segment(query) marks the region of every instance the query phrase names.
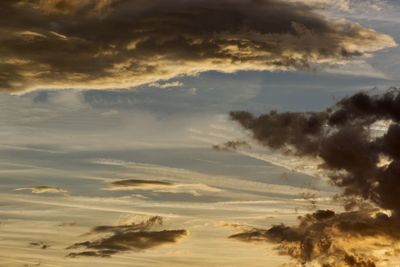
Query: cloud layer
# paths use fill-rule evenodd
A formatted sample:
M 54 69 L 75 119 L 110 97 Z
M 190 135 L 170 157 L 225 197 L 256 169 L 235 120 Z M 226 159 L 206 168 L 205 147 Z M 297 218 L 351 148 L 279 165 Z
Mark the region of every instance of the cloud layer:
M 153 82 L 177 76 L 211 70 L 230 72 L 240 70 L 275 70 L 307 67 L 316 63 L 341 63 L 354 56 L 365 55 L 396 44 L 390 37 L 345 20 L 323 18 L 312 6 L 289 1 L 267 0 L 227 0 L 217 1 L 201 0 L 189 1 L 177 0 L 165 1 L 159 0 L 153 1 L 103 0 L 99 1 L 53 0 L 18 1 L 6 0 L 0 3 L 2 14 L 0 18 L 0 59 L 0 90 L 14 92 L 39 88 L 119 88 Z

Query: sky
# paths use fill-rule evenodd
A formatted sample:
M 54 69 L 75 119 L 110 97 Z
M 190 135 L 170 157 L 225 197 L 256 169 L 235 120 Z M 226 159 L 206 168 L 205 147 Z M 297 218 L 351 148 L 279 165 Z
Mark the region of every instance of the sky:
M 400 266 L 399 176 L 400 94 L 396 87 L 400 81 L 400 3 L 396 0 L 153 0 L 1 0 L 0 8 L 0 267 L 166 266 L 287 267 L 294 266 L 349 267 Z

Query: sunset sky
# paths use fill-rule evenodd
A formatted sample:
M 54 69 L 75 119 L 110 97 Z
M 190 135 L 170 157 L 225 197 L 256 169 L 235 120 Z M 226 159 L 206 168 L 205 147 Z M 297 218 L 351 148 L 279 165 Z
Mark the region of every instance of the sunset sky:
M 293 266 L 349 267 L 400 266 L 400 136 L 400 91 L 394 87 L 400 85 L 400 1 L 393 0 L 0 0 L 0 267 L 85 267 L 98 266 L 169 267 L 198 266 L 238 267 Z

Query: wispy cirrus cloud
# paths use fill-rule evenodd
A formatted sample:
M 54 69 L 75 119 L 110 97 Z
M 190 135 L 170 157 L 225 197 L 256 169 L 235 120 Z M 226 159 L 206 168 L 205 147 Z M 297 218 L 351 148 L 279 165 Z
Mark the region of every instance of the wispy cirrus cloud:
M 343 63 L 353 57 L 368 55 L 376 51 L 397 45 L 391 37 L 347 20 L 328 18 L 318 13 L 315 5 L 280 0 L 244 1 L 227 0 L 219 1 L 198 0 L 194 1 L 130 1 L 126 0 L 82 1 L 51 0 L 19 1 L 5 0 L 0 3 L 2 14 L 0 20 L 1 44 L 0 55 L 0 90 L 14 92 L 43 88 L 120 88 L 155 82 L 161 79 L 213 70 L 228 72 L 243 70 L 282 70 L 304 68 L 320 63 Z

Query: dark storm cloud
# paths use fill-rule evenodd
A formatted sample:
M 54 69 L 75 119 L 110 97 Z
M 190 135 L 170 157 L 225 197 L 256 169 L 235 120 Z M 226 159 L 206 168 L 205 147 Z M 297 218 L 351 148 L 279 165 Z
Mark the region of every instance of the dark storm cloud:
M 94 228 L 86 235 L 101 234 L 105 234 L 106 236 L 90 241 L 78 242 L 67 248 L 68 249 L 76 249 L 83 248 L 88 250 L 78 252 L 74 252 L 67 255 L 69 257 L 89 256 L 94 257 L 110 257 L 117 253 L 131 251 L 140 251 L 156 247 L 165 244 L 172 244 L 177 242 L 188 234 L 186 230 L 150 230 L 151 228 L 163 225 L 162 224 L 162 218 L 158 216 L 154 216 L 145 221 L 137 223 L 132 223 L 127 225 L 107 226 L 99 226 Z
M 273 112 L 259 116 L 255 116 L 247 112 L 231 112 L 231 118 L 239 123 L 252 134 L 252 136 L 262 144 L 276 150 L 299 157 L 312 157 L 321 159 L 323 163 L 320 167 L 326 170 L 333 184 L 344 188 L 344 197 L 359 199 L 370 202 L 381 209 L 390 211 L 390 215 L 379 214 L 375 217 L 365 212 L 362 204 L 348 202 L 344 208 L 350 208 L 359 205 L 360 213 L 348 212 L 338 214 L 328 211 L 321 211 L 303 218 L 298 227 L 276 226 L 268 230 L 257 230 L 236 235 L 232 237 L 242 240 L 262 239 L 278 243 L 288 254 L 305 262 L 321 257 L 325 259 L 340 255 L 336 260 L 351 266 L 375 266 L 371 259 L 364 259 L 360 256 L 348 254 L 343 247 L 341 252 L 331 250 L 333 243 L 336 250 L 339 246 L 337 241 L 347 235 L 370 236 L 379 236 L 399 241 L 400 187 L 400 90 L 393 88 L 384 94 L 374 95 L 359 93 L 340 101 L 334 106 L 323 112 L 293 113 L 281 113 Z M 383 121 L 389 126 L 378 129 L 376 123 Z M 358 249 L 366 247 L 361 243 Z M 290 242 L 287 247 L 285 242 Z
M 317 63 L 340 63 L 352 57 L 367 54 L 395 45 L 394 40 L 390 37 L 345 20 L 329 19 L 317 14 L 312 5 L 276 0 L 195 0 L 191 1 L 177 0 L 156 0 L 152 1 L 138 0 L 31 0 L 0 0 L 0 89 L 13 92 L 38 88 L 110 88 L 132 86 L 181 75 L 213 70 L 228 72 L 247 69 L 266 70 L 301 68 Z

